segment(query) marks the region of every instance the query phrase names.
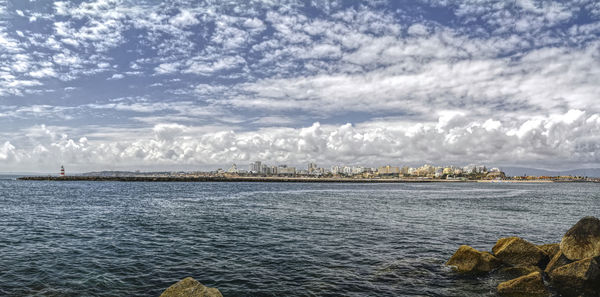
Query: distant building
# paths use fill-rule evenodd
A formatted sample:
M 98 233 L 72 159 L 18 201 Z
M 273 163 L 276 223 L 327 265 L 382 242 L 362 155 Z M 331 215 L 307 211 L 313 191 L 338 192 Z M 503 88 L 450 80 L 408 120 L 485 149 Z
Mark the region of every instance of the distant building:
M 400 171 L 399 167 L 395 167 L 388 165 L 386 165 L 378 168 L 377 173 L 380 175 L 397 175 L 401 172 Z
M 422 176 L 427 176 L 432 175 L 434 174 L 436 169 L 434 166 L 427 164 L 426 164 L 416 169 L 415 175 Z
M 477 166 L 473 164 L 469 164 L 469 165 L 463 167 L 462 169 L 462 173 L 468 174 L 475 173 L 476 167 Z
M 331 167 L 331 174 L 336 175 L 341 173 L 341 169 L 340 166 L 336 165 Z
M 313 174 L 317 169 L 318 168 L 316 163 L 310 162 L 312 163 L 309 163 L 307 168 L 308 174 Z
M 254 162 L 249 164 L 249 173 L 254 174 L 260 174 L 262 170 L 262 165 L 261 161 L 256 161 Z
M 235 163 L 233 163 L 231 167 L 226 171 L 229 173 L 238 173 L 239 171 Z
M 262 164 L 260 168 L 260 172 L 258 173 L 263 174 L 267 174 L 267 175 L 271 174 L 271 171 L 269 166 L 265 164 Z
M 60 174 L 60 176 L 65 176 L 65 170 L 63 165 L 61 165 Z
M 504 172 L 498 171 L 492 171 L 494 172 L 489 172 L 487 173 L 485 178 L 488 179 L 504 179 L 506 177 Z
M 282 165 L 277 167 L 277 174 L 280 175 L 295 175 L 296 173 L 296 168 L 294 167 L 289 167 L 286 165 Z
M 471 164 L 464 167 L 463 168 L 463 173 L 468 174 L 479 174 L 487 172 L 487 170 L 485 166 L 483 165 L 479 165 Z
M 442 177 L 444 173 L 443 172 L 444 168 L 442 167 L 436 167 L 435 170 L 435 174 L 433 175 L 437 178 L 438 178 Z
M 356 167 L 352 167 L 352 174 L 354 175 L 363 174 L 361 173 L 365 172 L 365 168 L 360 166 L 354 166 Z
M 409 173 L 409 167 L 407 166 L 403 166 L 400 171 L 400 173 L 404 175 L 408 175 Z
M 342 170 L 342 174 L 347 175 L 352 175 L 352 168 L 348 166 L 343 166 Z

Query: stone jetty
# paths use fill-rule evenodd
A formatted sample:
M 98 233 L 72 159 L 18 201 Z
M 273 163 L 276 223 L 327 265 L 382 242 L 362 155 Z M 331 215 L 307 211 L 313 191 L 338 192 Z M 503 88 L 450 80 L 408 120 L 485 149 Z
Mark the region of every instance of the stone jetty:
M 465 275 L 475 275 L 479 276 L 494 273 L 514 277 L 498 284 L 497 288 L 499 295 L 508 297 L 543 296 L 551 296 L 551 292 L 555 292 L 563 296 L 600 297 L 600 219 L 593 217 L 584 217 L 566 232 L 560 243 L 537 245 L 518 237 L 500 238 L 490 252 L 477 250 L 467 245 L 460 246 L 456 252 L 445 265 L 451 266 L 457 273 Z
M 213 288 L 207 287 L 191 277 L 187 277 L 179 281 L 168 288 L 159 296 L 162 297 L 224 297 L 217 288 Z

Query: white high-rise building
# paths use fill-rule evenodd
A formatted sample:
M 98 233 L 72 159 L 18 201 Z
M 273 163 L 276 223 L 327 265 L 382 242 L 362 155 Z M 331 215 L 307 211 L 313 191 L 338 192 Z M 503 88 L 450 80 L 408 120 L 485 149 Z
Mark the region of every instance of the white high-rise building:
M 334 166 L 332 166 L 331 169 L 331 173 L 334 175 L 341 173 L 341 171 L 340 166 L 336 165 Z
M 352 168 L 348 166 L 344 166 L 342 169 L 342 173 L 346 175 L 352 175 Z
M 365 168 L 360 166 L 354 166 L 356 167 L 352 167 L 352 173 L 353 175 L 362 174 L 364 171 L 365 173 Z
M 254 174 L 260 174 L 262 171 L 262 165 L 261 161 L 256 161 L 252 163 L 250 163 L 249 168 L 249 173 Z

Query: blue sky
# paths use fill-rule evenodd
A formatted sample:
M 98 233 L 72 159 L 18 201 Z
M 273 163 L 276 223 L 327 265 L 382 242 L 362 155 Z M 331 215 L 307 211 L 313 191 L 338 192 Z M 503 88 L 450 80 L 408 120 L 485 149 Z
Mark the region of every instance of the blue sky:
M 0 0 L 0 171 L 53 171 L 62 164 L 74 171 L 130 169 L 205 169 L 260 160 L 268 163 L 302 165 L 315 160 L 319 165 L 448 164 L 484 163 L 500 166 L 519 165 L 552 169 L 600 167 L 600 4 L 596 1 L 431 1 L 232 1 L 82 1 Z

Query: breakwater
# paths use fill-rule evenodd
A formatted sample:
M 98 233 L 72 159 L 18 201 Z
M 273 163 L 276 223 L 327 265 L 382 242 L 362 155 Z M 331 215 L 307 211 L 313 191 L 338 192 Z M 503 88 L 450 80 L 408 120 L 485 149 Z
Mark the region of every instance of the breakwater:
M 208 176 L 29 176 L 17 178 L 18 180 L 41 181 L 107 181 L 130 182 L 283 182 L 306 183 L 412 183 L 449 182 L 468 182 L 470 181 L 456 180 L 428 179 L 383 179 L 329 178 L 284 177 L 230 177 Z

